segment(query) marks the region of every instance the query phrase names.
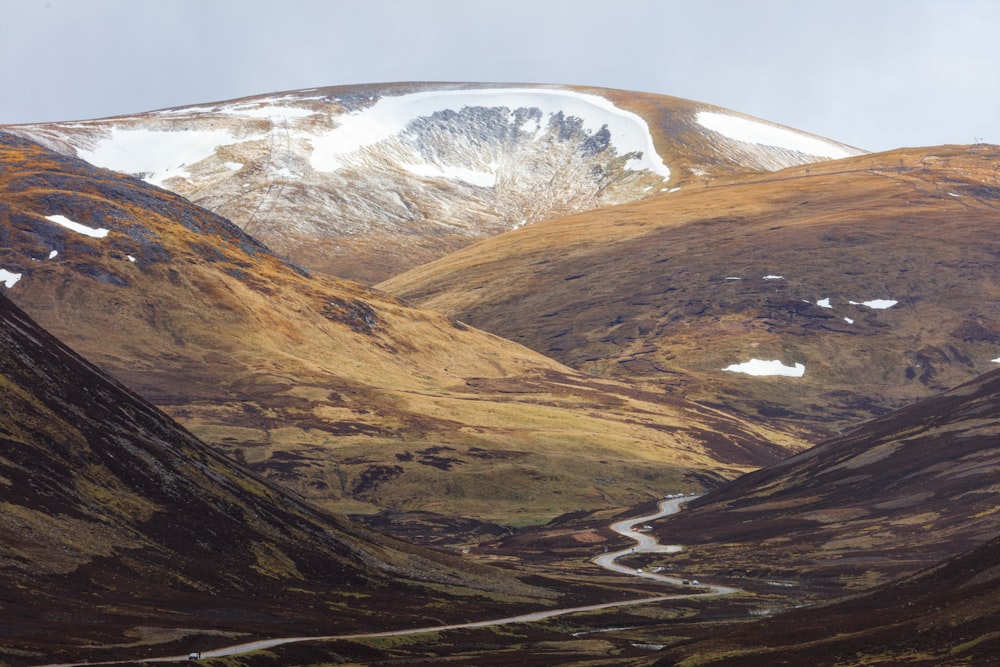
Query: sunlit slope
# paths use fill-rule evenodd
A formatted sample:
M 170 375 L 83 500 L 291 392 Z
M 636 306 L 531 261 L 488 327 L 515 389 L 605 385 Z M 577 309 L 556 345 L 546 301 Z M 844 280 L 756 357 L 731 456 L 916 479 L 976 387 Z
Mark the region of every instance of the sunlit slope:
M 251 97 L 105 119 L 8 127 L 10 131 L 35 139 L 55 149 L 166 187 L 229 219 L 283 255 L 309 268 L 371 283 L 439 257 L 477 240 L 558 216 L 636 200 L 679 187 L 698 186 L 719 177 L 860 154 L 857 149 L 720 108 L 667 96 L 574 86 L 471 83 L 395 83 L 322 88 Z
M 577 369 L 611 378 L 630 378 L 756 417 L 827 433 L 958 384 L 993 368 L 1000 352 L 999 243 L 995 230 L 1000 214 L 1000 193 L 995 174 L 1000 154 L 994 146 L 915 148 L 829 162 L 693 187 L 630 204 L 549 221 L 481 243 L 379 285 L 389 292 L 528 346 Z
M 213 446 L 322 505 L 347 511 L 383 508 L 427 509 L 511 521 L 535 521 L 569 509 L 632 503 L 686 482 L 694 488 L 776 460 L 799 443 L 742 420 L 621 382 L 584 376 L 525 348 L 354 283 L 313 276 L 292 269 L 231 224 L 170 193 L 7 136 L 4 140 L 0 176 L 0 227 L 5 239 L 0 266 L 8 276 L 6 294 L 55 334 L 162 408 Z M 78 225 L 70 229 L 56 215 Z

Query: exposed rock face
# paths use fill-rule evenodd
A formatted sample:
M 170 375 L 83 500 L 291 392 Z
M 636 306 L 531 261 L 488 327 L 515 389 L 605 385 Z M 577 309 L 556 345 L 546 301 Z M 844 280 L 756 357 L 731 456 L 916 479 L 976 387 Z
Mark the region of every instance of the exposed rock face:
M 855 149 L 704 105 L 668 97 L 571 87 L 464 84 L 395 84 L 308 90 L 108 119 L 7 128 L 101 166 L 137 175 L 227 217 L 278 252 L 307 267 L 372 284 L 483 238 L 561 215 L 626 202 L 722 173 L 778 168 L 860 153 Z

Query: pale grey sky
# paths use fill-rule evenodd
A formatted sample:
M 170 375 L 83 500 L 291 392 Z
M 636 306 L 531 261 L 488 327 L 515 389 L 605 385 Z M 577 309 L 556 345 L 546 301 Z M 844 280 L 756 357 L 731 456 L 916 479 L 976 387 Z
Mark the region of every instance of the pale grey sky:
M 673 95 L 719 105 L 871 150 L 978 141 L 1000 143 L 1000 0 L 108 0 L 0 0 L 0 58 L 4 81 L 0 123 L 36 122 L 100 117 L 300 88 L 393 81 L 464 81 L 580 84 Z

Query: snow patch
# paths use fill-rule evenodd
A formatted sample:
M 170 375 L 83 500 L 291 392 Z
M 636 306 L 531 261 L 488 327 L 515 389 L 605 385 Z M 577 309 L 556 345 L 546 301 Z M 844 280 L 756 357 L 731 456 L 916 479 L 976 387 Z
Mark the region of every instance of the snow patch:
M 103 228 L 93 228 L 73 221 L 61 215 L 54 215 L 50 216 L 46 216 L 46 219 L 72 231 L 94 238 L 105 238 L 110 230 Z
M 224 162 L 224 166 L 233 171 L 239 171 L 244 167 L 244 163 L 226 161 L 228 162 Z
M 800 363 L 795 363 L 794 366 L 786 366 L 779 360 L 774 360 L 768 361 L 755 359 L 739 364 L 733 364 L 721 370 L 746 374 L 756 376 L 772 376 L 803 377 L 805 370 L 805 366 Z
M 134 263 L 137 261 L 135 257 L 131 255 L 126 255 L 127 259 L 131 262 Z
M 21 273 L 14 273 L 5 269 L 0 268 L 0 283 L 4 284 L 7 289 L 11 288 L 21 279 L 22 275 Z
M 854 324 L 855 320 L 851 318 L 847 317 L 843 317 L 844 321 L 850 324 Z
M 783 280 L 784 278 L 783 276 L 779 275 L 766 275 L 761 278 L 764 280 Z
M 831 309 L 832 307 L 830 302 L 830 298 L 825 298 L 817 301 L 816 305 L 822 308 Z
M 775 147 L 815 156 L 836 159 L 850 157 L 856 154 L 834 143 L 812 135 L 762 121 L 721 113 L 701 110 L 696 116 L 696 121 L 703 127 L 731 139 L 742 142 Z
M 58 254 L 58 250 L 51 250 L 48 256 L 48 259 L 54 259 Z

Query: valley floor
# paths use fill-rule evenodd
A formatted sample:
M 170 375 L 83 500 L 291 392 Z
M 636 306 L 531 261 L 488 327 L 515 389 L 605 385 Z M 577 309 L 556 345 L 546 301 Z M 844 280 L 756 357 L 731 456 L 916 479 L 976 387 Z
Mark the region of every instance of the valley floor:
M 701 582 L 672 568 L 664 561 L 684 548 L 678 545 L 664 545 L 648 532 L 647 524 L 680 511 L 688 497 L 672 497 L 661 501 L 653 511 L 595 526 L 606 538 L 594 557 L 595 546 L 550 550 L 548 558 L 541 557 L 526 543 L 522 559 L 516 555 L 517 546 L 483 545 L 468 557 L 535 572 L 536 576 L 572 589 L 585 582 L 585 596 L 620 594 L 624 599 L 540 611 L 479 621 L 336 636 L 261 638 L 217 648 L 205 648 L 208 638 L 203 638 L 179 655 L 142 658 L 142 663 L 187 662 L 191 654 L 215 664 L 265 665 L 292 664 L 322 664 L 337 658 L 369 664 L 389 660 L 396 664 L 407 664 L 410 659 L 427 665 L 439 659 L 451 664 L 502 665 L 516 658 L 518 664 L 568 664 L 598 656 L 615 656 L 611 664 L 644 664 L 644 659 L 666 645 L 665 631 L 674 640 L 681 627 L 727 617 L 749 618 L 754 612 L 749 606 L 764 600 L 767 605 L 783 604 L 773 592 L 753 593 L 731 586 Z M 576 535 L 591 535 L 595 527 L 575 525 L 555 530 Z M 622 548 L 610 550 L 613 543 L 628 543 Z M 110 662 L 86 664 L 129 664 L 129 662 Z

